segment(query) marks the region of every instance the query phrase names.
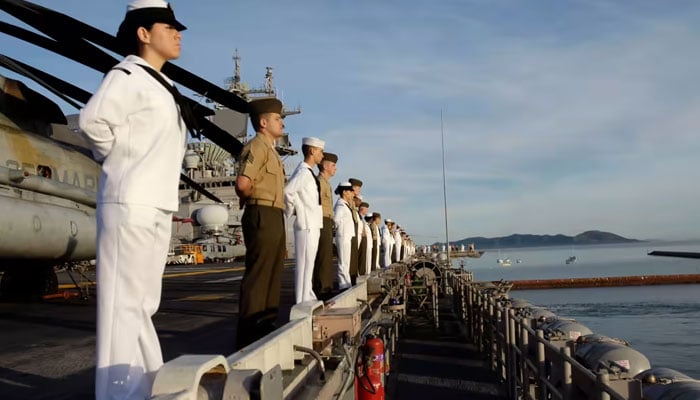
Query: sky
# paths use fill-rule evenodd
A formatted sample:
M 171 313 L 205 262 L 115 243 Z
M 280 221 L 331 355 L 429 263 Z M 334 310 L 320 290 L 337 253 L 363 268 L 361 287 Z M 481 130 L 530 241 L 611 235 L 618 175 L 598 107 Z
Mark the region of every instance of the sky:
M 445 240 L 445 192 L 450 241 L 474 236 L 495 237 L 517 233 L 574 235 L 593 228 L 639 239 L 700 239 L 700 78 L 700 2 L 688 0 L 658 1 L 545 0 L 375 1 L 176 0 L 171 3 L 179 20 L 189 28 L 183 32 L 183 52 L 174 63 L 222 87 L 232 74 L 235 48 L 242 59 L 242 80 L 253 86 L 263 86 L 266 65 L 274 68 L 275 87 L 288 108 L 301 107 L 302 113 L 284 120 L 293 146 L 300 148 L 302 136 L 316 136 L 326 141 L 326 150 L 340 155 L 333 186 L 353 176 L 364 181 L 363 195 L 372 210 L 398 222 L 419 244 Z M 91 92 L 98 88 L 102 74 L 0 33 L 0 53 L 44 69 Z M 114 34 L 125 13 L 126 1 L 39 0 L 37 2 Z M 0 21 L 24 25 L 0 11 Z M 445 188 L 443 192 L 442 137 L 444 141 Z M 75 113 L 73 108 L 57 100 L 66 113 Z M 286 161 L 294 167 L 301 159 L 297 156 Z

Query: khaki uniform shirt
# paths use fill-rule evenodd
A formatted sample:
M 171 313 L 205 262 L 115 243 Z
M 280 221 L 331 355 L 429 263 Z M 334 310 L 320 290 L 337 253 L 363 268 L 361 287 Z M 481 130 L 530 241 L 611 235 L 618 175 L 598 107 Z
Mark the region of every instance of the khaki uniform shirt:
M 241 152 L 238 176 L 245 176 L 251 179 L 253 188 L 251 196 L 247 200 L 247 204 L 256 204 L 266 206 L 272 206 L 277 208 L 284 209 L 284 190 L 285 176 L 283 164 L 277 152 L 274 148 L 272 144 L 268 143 L 262 135 L 258 134 L 245 145 Z
M 334 214 L 333 213 L 332 193 L 330 185 L 328 180 L 319 174 L 320 191 L 321 203 L 323 211 L 323 217 L 325 217 L 333 219 Z
M 355 230 L 355 236 L 358 236 L 359 230 L 359 216 L 354 206 L 348 205 L 348 208 L 350 208 L 354 224 Z
M 379 232 L 377 224 L 375 222 L 371 222 L 373 223 L 370 223 L 370 227 L 373 241 L 377 241 L 379 238 Z

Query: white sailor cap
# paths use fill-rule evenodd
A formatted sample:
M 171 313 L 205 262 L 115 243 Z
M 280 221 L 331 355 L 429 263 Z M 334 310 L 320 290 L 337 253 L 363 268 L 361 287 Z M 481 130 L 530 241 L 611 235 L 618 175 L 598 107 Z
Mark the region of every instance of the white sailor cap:
M 342 192 L 345 191 L 352 191 L 352 185 L 348 182 L 347 181 L 339 183 L 335 190 L 335 194 L 340 195 L 342 195 Z
M 393 223 L 394 221 L 388 218 L 386 220 L 385 218 L 385 223 Z
M 354 197 L 361 201 L 363 200 L 363 199 L 362 195 L 355 195 Z
M 127 6 L 127 12 L 124 20 L 120 26 L 118 36 L 132 33 L 136 28 L 157 22 L 169 24 L 173 26 L 179 31 L 183 31 L 187 28 L 176 19 L 173 11 L 169 3 L 163 0 L 133 0 Z
M 324 141 L 315 137 L 304 137 L 302 140 L 302 144 L 305 145 L 316 147 L 323 149 L 325 145 Z
M 127 6 L 127 11 L 132 11 L 137 9 L 146 8 L 168 8 L 168 3 L 163 0 L 135 0 L 130 2 Z

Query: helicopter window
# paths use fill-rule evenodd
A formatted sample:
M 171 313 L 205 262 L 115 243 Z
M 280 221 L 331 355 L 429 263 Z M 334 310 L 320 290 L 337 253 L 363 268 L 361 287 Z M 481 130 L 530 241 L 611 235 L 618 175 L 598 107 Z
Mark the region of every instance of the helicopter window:
M 40 166 L 37 166 L 37 175 L 45 178 L 50 179 L 52 178 L 52 172 L 50 167 L 42 165 L 38 165 Z

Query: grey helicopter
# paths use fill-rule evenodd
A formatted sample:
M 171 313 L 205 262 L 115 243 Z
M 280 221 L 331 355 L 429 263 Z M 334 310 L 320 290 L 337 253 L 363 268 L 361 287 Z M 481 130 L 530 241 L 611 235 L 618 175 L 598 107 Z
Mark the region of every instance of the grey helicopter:
M 93 260 L 96 253 L 96 195 L 101 166 L 92 157 L 82 137 L 68 127 L 66 117 L 56 103 L 19 81 L 0 76 L 0 210 L 0 269 L 3 273 L 0 282 L 0 295 L 9 297 L 41 296 L 58 292 L 57 266 Z M 104 73 L 119 61 L 109 51 L 117 55 L 125 55 L 113 36 L 64 14 L 26 1 L 0 0 L 0 9 L 39 31 L 42 35 L 0 20 L 0 32 L 60 55 Z M 90 93 L 53 75 L 0 53 L 0 66 L 34 82 L 77 109 L 91 97 Z M 177 83 L 229 109 L 245 114 L 248 110 L 248 101 L 168 62 L 162 70 Z M 198 138 L 205 137 L 237 158 L 244 144 L 208 119 L 215 111 L 188 98 L 198 124 L 191 136 Z M 182 173 L 182 182 L 218 204 L 223 201 Z

